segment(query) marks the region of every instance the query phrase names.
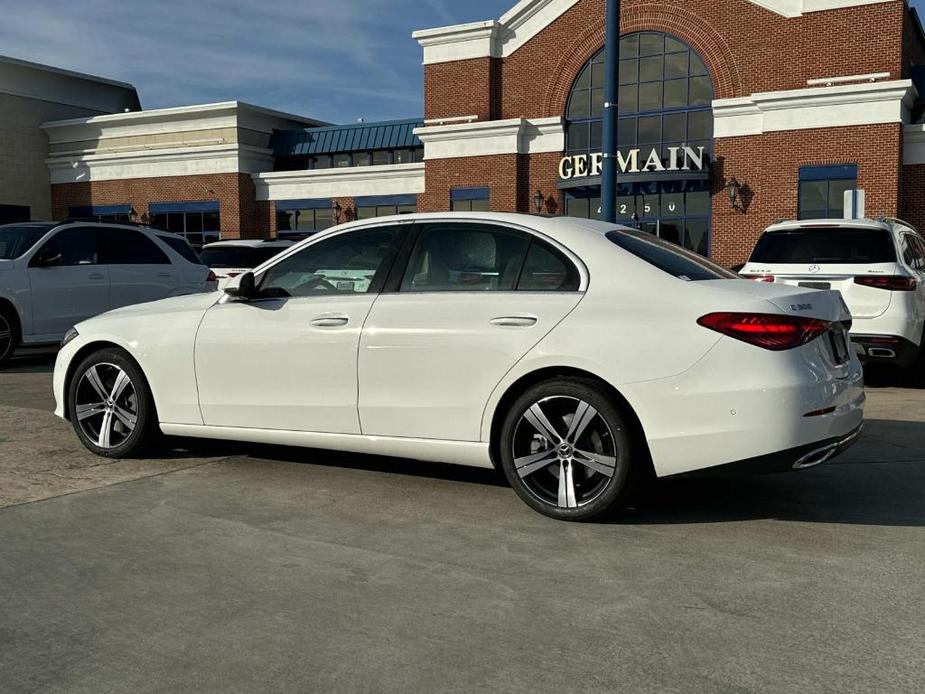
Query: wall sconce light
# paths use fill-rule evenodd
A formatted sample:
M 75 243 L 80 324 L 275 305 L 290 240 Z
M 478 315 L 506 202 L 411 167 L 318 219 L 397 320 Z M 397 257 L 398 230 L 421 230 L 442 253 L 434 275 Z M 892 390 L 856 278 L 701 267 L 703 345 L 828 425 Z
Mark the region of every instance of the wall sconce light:
M 742 187 L 735 177 L 731 177 L 725 185 L 724 189 L 728 196 L 732 208 L 741 212 L 745 211 L 742 202 L 741 194 L 742 192 Z
M 339 224 L 343 208 L 337 200 L 333 200 L 331 206 L 333 221 L 335 225 Z
M 537 190 L 533 198 L 534 207 L 537 215 L 542 213 L 545 202 L 545 197 L 541 191 Z

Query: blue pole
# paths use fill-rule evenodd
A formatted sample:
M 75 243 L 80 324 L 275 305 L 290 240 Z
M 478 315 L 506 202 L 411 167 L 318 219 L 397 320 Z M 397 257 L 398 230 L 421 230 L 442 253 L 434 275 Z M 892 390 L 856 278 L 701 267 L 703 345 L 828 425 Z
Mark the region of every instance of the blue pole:
M 617 113 L 620 36 L 620 0 L 606 0 L 606 36 L 604 65 L 605 71 L 602 160 L 601 198 L 602 202 L 601 219 L 614 224 L 617 220 L 616 197 L 617 173 L 617 134 L 618 122 Z

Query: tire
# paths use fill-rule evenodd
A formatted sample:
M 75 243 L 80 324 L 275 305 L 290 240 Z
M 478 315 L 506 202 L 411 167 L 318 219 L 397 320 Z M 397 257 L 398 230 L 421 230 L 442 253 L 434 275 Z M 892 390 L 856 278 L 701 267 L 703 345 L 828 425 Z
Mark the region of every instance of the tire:
M 14 313 L 8 307 L 0 307 L 0 367 L 4 366 L 9 363 L 16 349 L 19 345 L 21 339 L 18 321 Z
M 506 416 L 500 435 L 499 448 L 502 468 L 509 482 L 519 497 L 533 509 L 547 516 L 561 520 L 586 521 L 599 519 L 612 513 L 626 500 L 633 482 L 642 470 L 642 461 L 634 461 L 634 449 L 629 420 L 593 380 L 557 378 L 533 386 L 515 401 Z
M 68 392 L 68 410 L 73 427 L 83 446 L 97 455 L 109 458 L 125 458 L 140 457 L 151 450 L 160 437 L 156 413 L 149 386 L 140 368 L 123 350 L 107 348 L 93 353 L 82 360 L 73 373 Z

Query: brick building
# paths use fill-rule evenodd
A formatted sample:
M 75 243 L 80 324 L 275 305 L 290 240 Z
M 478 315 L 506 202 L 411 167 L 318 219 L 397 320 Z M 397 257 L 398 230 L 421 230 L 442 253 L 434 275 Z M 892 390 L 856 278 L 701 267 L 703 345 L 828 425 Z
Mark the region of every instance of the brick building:
M 595 217 L 599 209 L 604 25 L 604 0 L 521 0 L 500 19 L 415 32 L 423 51 L 424 115 L 415 120 L 333 127 L 236 103 L 46 123 L 55 216 L 125 214 L 190 235 L 194 242 L 216 237 L 283 235 L 310 232 L 348 219 L 415 210 L 486 209 Z M 623 0 L 620 68 L 618 212 L 623 220 L 729 264 L 743 261 L 761 230 L 778 218 L 841 216 L 844 191 L 865 189 L 867 216 L 900 216 L 925 229 L 925 125 L 918 124 L 920 67 L 925 67 L 925 39 L 916 13 L 902 0 Z

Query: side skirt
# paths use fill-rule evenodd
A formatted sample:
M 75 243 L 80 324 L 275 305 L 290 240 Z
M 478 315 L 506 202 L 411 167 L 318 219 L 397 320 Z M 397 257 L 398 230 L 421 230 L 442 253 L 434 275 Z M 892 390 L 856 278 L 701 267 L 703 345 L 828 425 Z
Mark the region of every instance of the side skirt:
M 160 428 L 164 435 L 197 438 L 201 438 L 344 451 L 364 454 L 406 458 L 427 461 L 493 469 L 488 443 L 374 436 L 228 427 L 161 423 Z

